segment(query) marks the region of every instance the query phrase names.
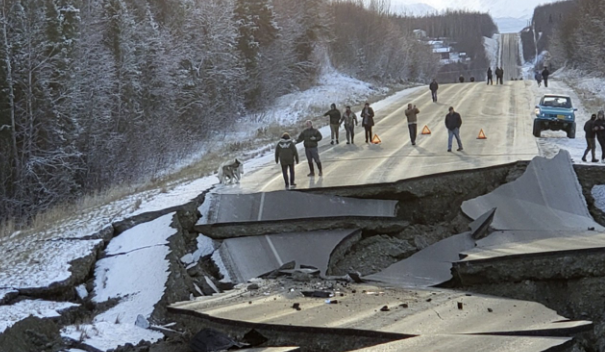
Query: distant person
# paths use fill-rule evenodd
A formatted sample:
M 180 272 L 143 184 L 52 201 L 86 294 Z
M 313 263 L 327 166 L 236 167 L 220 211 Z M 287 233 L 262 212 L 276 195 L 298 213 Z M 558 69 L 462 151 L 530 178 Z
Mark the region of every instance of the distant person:
M 597 115 L 597 118 L 594 123 L 594 129 L 596 133 L 596 137 L 601 147 L 602 154 L 601 161 L 605 160 L 605 112 L 602 110 L 600 110 Z
M 459 77 L 459 81 L 460 83 L 464 83 L 465 79 L 464 79 L 463 75 L 460 75 Z
M 470 82 L 475 82 L 475 77 L 473 76 L 470 77 Z
M 492 84 L 493 86 L 493 73 L 491 67 L 488 67 L 487 74 L 487 83 L 488 85 Z
M 339 131 L 341 115 L 341 112 L 337 109 L 335 104 L 331 104 L 331 109 L 322 116 L 329 116 L 329 121 L 331 133 L 331 143 L 329 144 L 339 143 Z
M 437 91 L 439 86 L 436 80 L 437 79 L 433 79 L 429 86 L 429 88 L 431 92 L 433 102 L 437 102 Z
M 417 145 L 415 143 L 417 135 L 417 116 L 420 112 L 416 105 L 408 104 L 408 109 L 404 111 L 408 121 L 408 127 L 412 146 L 413 144 L 413 146 Z
M 277 165 L 278 161 L 281 165 L 283 177 L 285 184 L 285 188 L 296 187 L 295 178 L 294 163 L 299 164 L 299 156 L 294 142 L 288 133 L 284 132 L 282 135 L 281 139 L 278 143 L 275 150 L 275 161 Z
M 544 82 L 545 87 L 548 87 L 548 80 L 550 73 L 547 67 L 544 67 L 544 68 L 541 73 L 542 78 Z
M 449 112 L 445 118 L 445 124 L 448 131 L 448 147 L 447 151 L 451 153 L 452 144 L 452 140 L 455 136 L 457 141 L 458 147 L 457 151 L 462 151 L 463 149 L 462 143 L 460 137 L 460 129 L 462 122 L 461 117 L 459 113 L 455 112 L 453 107 L 449 107 Z
M 585 136 L 587 143 L 587 147 L 582 157 L 582 161 L 586 162 L 586 157 L 589 151 L 591 152 L 592 156 L 592 162 L 599 162 L 595 155 L 596 149 L 596 143 L 595 139 L 596 135 L 595 130 L 595 121 L 597 117 L 597 114 L 592 114 L 590 120 L 587 121 L 584 126 Z
M 319 173 L 319 176 L 322 176 L 322 165 L 319 157 L 318 148 L 318 143 L 322 138 L 322 136 L 318 129 L 313 128 L 312 121 L 308 120 L 306 122 L 306 129 L 302 131 L 296 141 L 296 143 L 304 142 L 305 152 L 308 161 L 310 172 L 307 176 L 311 177 L 315 176 L 314 169 L 313 161 L 315 161 L 317 165 Z
M 358 121 L 355 113 L 351 111 L 351 107 L 347 105 L 345 111 L 342 115 L 340 122 L 344 123 L 344 127 L 346 132 L 347 144 L 354 144 L 354 125 L 358 125 Z
M 374 112 L 369 103 L 367 101 L 361 113 L 362 121 L 362 126 L 364 127 L 365 131 L 365 142 L 367 143 L 371 142 L 372 138 L 372 128 L 374 125 Z
M 501 68 L 496 68 L 497 85 L 498 84 L 503 84 L 503 79 L 504 73 L 503 68 L 499 67 Z
M 540 71 L 536 71 L 534 77 L 539 87 L 541 86 L 542 79 L 542 75 Z

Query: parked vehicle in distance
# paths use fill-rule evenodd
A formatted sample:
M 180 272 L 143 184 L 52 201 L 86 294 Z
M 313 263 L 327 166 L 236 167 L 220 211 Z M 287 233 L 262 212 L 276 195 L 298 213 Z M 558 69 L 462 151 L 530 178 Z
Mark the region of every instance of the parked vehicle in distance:
M 578 109 L 573 107 L 571 97 L 563 95 L 547 94 L 541 98 L 539 103 L 535 108 L 535 117 L 533 125 L 533 135 L 536 137 L 540 137 L 543 130 L 562 130 L 566 132 L 568 138 L 575 138 L 576 127 L 575 118 L 575 112 Z

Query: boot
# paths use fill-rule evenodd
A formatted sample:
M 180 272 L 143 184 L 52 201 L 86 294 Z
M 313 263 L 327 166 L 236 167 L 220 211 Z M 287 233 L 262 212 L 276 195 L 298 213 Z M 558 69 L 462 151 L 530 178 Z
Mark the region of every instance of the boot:
M 309 161 L 309 165 L 310 173 L 306 176 L 311 177 L 315 176 L 314 175 L 314 166 L 312 162 L 313 161 Z

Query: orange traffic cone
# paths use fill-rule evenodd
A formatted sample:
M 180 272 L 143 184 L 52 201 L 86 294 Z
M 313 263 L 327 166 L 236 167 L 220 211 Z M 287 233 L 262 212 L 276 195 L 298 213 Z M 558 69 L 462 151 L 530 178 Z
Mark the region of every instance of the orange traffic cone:
M 421 133 L 421 134 L 426 135 L 430 135 L 431 133 L 430 129 L 428 128 L 429 127 L 425 125 Z
M 381 139 L 379 138 L 377 134 L 374 134 L 373 139 L 372 137 L 371 143 L 375 144 L 379 144 L 381 143 Z
M 487 139 L 485 134 L 483 130 L 481 129 L 477 138 L 478 139 Z

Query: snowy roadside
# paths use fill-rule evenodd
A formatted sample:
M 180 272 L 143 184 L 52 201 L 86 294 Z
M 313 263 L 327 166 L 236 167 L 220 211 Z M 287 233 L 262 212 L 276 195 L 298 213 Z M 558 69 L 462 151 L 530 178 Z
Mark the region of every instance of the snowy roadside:
M 583 127 L 586 121 L 590 119 L 590 115 L 603 108 L 601 104 L 605 99 L 605 79 L 593 77 L 586 77 L 577 71 L 561 70 L 554 73 L 549 81 L 549 87 L 547 88 L 542 84 L 540 88 L 535 81 L 532 81 L 531 89 L 536 99 L 536 105 L 543 94 L 561 94 L 570 96 L 574 106 L 578 109 L 576 112 L 576 138 L 572 139 L 567 138 L 565 131 L 543 131 L 538 141 L 542 156 L 551 157 L 557 154 L 560 149 L 568 150 L 572 158 L 572 162 L 578 164 L 592 164 L 589 157 L 587 162 L 583 162 L 581 159 L 586 148 L 586 141 L 584 134 Z M 601 156 L 600 148 L 597 144 L 597 159 Z M 584 106 L 587 101 L 592 103 L 590 107 Z M 531 67 L 523 69 L 531 73 Z

